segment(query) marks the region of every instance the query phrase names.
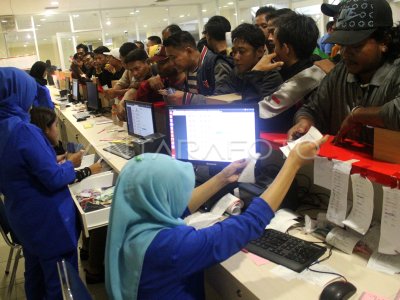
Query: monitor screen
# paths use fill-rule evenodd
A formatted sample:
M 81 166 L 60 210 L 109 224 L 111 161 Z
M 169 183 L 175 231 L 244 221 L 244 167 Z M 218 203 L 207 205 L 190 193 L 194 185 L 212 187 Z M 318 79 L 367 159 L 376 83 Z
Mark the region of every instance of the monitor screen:
M 72 96 L 73 100 L 78 101 L 79 101 L 79 88 L 78 79 L 72 79 Z
M 222 105 L 172 106 L 168 107 L 168 114 L 170 133 L 171 155 L 176 159 L 188 161 L 199 164 L 216 165 L 224 165 L 236 160 L 247 158 L 257 152 L 257 140 L 259 136 L 258 125 L 258 105 L 250 104 L 242 104 L 238 105 Z
M 98 93 L 97 86 L 95 83 L 91 82 L 86 82 L 87 94 L 87 106 L 89 110 L 95 110 L 97 111 L 101 109 L 101 101 L 98 96 Z
M 128 134 L 133 136 L 140 137 L 145 137 L 155 133 L 154 118 L 154 111 L 152 103 L 141 102 L 137 101 L 125 101 L 127 118 Z

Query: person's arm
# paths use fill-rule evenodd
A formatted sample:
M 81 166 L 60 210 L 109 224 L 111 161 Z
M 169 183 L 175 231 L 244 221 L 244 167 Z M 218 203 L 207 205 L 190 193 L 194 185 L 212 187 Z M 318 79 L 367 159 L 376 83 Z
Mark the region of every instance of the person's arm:
M 328 140 L 328 136 L 326 136 L 319 140 L 314 143 L 310 142 L 306 142 L 298 144 L 290 153 L 288 157 L 280 171 L 272 183 L 264 193 L 260 197 L 266 201 L 271 208 L 275 211 L 277 210 L 286 194 L 289 188 L 291 183 L 300 167 L 313 160 L 314 157 L 316 156 L 320 146 Z
M 153 264 L 160 265 L 170 268 L 175 271 L 170 275 L 182 279 L 191 274 L 197 273 L 212 265 L 223 261 L 241 249 L 250 241 L 259 237 L 274 215 L 273 211 L 277 209 L 282 201 L 297 171 L 300 167 L 313 159 L 317 152 L 318 147 L 327 140 L 327 136 L 315 143 L 307 142 L 297 145 L 291 152 L 283 167 L 269 188 L 261 196 L 261 198 L 255 198 L 245 212 L 240 215 L 231 217 L 223 221 L 206 228 L 198 230 L 187 228 L 183 229 L 170 229 L 176 231 L 171 233 L 169 230 L 162 230 L 155 239 L 157 247 L 153 248 L 154 244 L 148 248 L 148 252 L 145 259 L 151 259 Z M 163 254 L 160 258 L 155 254 L 162 249 Z
M 75 180 L 75 173 L 73 165 L 71 161 L 67 161 L 62 164 L 58 164 L 56 161 L 55 153 L 43 135 L 39 133 L 39 129 L 28 126 L 22 127 L 19 133 L 21 148 L 22 154 L 26 162 L 29 167 L 29 171 L 48 191 L 52 192 L 67 186 L 67 185 Z
M 227 62 L 221 59 L 218 59 L 215 65 L 214 70 L 215 85 L 214 89 L 213 94 L 227 94 L 232 92 L 230 88 L 230 87 L 225 84 L 229 79 L 232 68 Z
M 214 176 L 206 182 L 194 189 L 191 199 L 188 205 L 188 207 L 191 213 L 197 211 L 199 207 L 203 204 L 226 185 L 233 182 L 237 181 L 240 173 L 247 164 L 246 160 L 242 160 L 236 161 L 230 164 L 225 168 L 221 172 Z
M 340 129 L 335 137 L 334 142 L 336 144 L 342 143 L 348 134 L 351 130 L 363 126 L 361 125 L 366 125 L 376 127 L 380 127 L 385 128 L 385 121 L 384 116 L 382 113 L 382 107 L 364 107 L 356 106 L 351 112 L 344 120 L 341 125 Z M 400 113 L 399 109 L 396 109 L 398 114 Z M 395 128 L 398 130 L 399 128 Z

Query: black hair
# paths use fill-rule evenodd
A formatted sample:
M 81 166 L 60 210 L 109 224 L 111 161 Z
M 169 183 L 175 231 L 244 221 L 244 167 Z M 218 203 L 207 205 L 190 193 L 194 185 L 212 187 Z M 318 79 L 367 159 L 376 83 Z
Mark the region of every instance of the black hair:
M 174 34 L 169 37 L 164 41 L 163 45 L 167 47 L 181 48 L 190 47 L 194 49 L 197 49 L 195 40 L 191 34 L 189 32 L 185 31 L 181 31 L 179 32 Z
M 204 28 L 204 32 L 202 33 L 207 33 L 209 37 L 215 40 L 220 41 L 224 41 L 225 39 L 225 34 L 226 32 L 230 32 L 231 28 L 231 24 L 230 23 L 225 17 L 216 15 L 216 16 L 211 17 L 205 25 Z
M 326 31 L 328 31 L 334 26 L 335 22 L 336 21 L 329 21 L 328 23 L 327 21 L 326 27 Z
M 257 10 L 255 15 L 256 17 L 260 15 L 267 14 L 267 15 L 272 13 L 276 11 L 276 8 L 272 6 L 265 6 L 261 7 Z
M 34 107 L 30 110 L 31 122 L 31 123 L 35 125 L 41 129 L 44 132 L 55 122 L 57 117 L 55 112 L 51 109 L 44 107 Z
M 309 58 L 312 54 L 317 45 L 317 41 L 319 36 L 319 31 L 317 26 L 314 20 L 310 17 L 300 14 L 294 13 L 296 14 L 287 14 L 281 17 L 276 20 L 276 25 L 277 29 L 276 38 L 282 46 L 285 43 L 292 47 L 298 59 L 304 59 Z
M 109 48 L 108 48 L 104 46 L 100 46 L 96 48 L 93 52 L 95 54 L 103 54 L 105 52 L 110 52 Z
M 140 41 L 134 41 L 134 42 L 139 49 L 144 49 L 145 47 L 144 43 Z
M 270 14 L 266 16 L 266 19 L 267 21 L 274 20 L 284 15 L 288 14 L 295 15 L 296 13 L 290 9 L 288 8 L 282 8 L 270 13 Z
M 88 46 L 85 45 L 81 43 L 82 44 L 78 44 L 76 47 L 76 51 L 77 50 L 81 48 L 85 50 L 84 51 L 86 54 L 89 50 L 88 51 Z
M 79 58 L 78 53 L 76 53 L 73 55 L 73 59 L 76 60 Z
M 128 63 L 136 61 L 146 61 L 148 58 L 148 56 L 145 50 L 141 49 L 138 48 L 128 53 L 129 54 L 124 57 L 124 63 Z
M 385 61 L 392 62 L 396 59 L 400 57 L 400 23 L 399 23 L 393 27 L 385 27 L 379 28 L 369 37 L 374 39 L 378 42 L 384 42 L 387 47 L 387 51 L 383 53 L 383 57 Z
M 147 39 L 156 43 L 157 44 L 161 44 L 162 42 L 160 37 L 156 36 L 151 36 L 147 38 Z
M 46 63 L 45 63 L 41 61 L 36 61 L 32 66 L 30 70 L 29 75 L 36 79 L 42 80 L 43 78 L 44 72 L 46 71 L 47 67 Z
M 129 54 L 128 53 L 138 48 L 136 44 L 131 42 L 127 42 L 123 44 L 122 44 L 120 48 L 119 47 L 119 52 L 121 57 L 125 57 Z
M 200 39 L 196 45 L 197 48 L 200 53 L 205 45 L 208 49 L 207 39 L 204 37 Z
M 264 47 L 266 39 L 264 34 L 261 29 L 256 26 L 252 24 L 246 23 L 242 23 L 233 30 L 231 35 L 232 37 L 232 42 L 236 39 L 242 40 L 249 44 L 254 48 L 257 49 L 260 47 Z
M 162 30 L 162 34 L 163 33 L 167 31 L 169 31 L 171 35 L 172 35 L 181 31 L 183 30 L 176 24 L 171 24 L 169 25 Z
M 94 58 L 94 53 L 92 52 L 88 52 L 82 57 L 85 57 L 89 55 L 93 58 Z

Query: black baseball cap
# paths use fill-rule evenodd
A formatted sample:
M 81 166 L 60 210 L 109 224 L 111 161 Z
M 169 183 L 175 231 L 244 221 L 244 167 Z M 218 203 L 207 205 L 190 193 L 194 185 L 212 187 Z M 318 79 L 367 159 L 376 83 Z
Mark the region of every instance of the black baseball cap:
M 390 6 L 386 0 L 348 0 L 342 2 L 339 16 L 336 22 L 336 26 L 334 32 L 326 39 L 325 43 L 335 43 L 341 45 L 353 45 L 358 43 L 369 37 L 374 32 L 379 28 L 386 27 L 393 27 L 393 22 L 392 11 Z
M 325 15 L 330 17 L 334 17 L 339 14 L 341 5 L 339 4 L 336 5 L 332 4 L 323 3 L 322 5 L 321 3 L 321 12 Z

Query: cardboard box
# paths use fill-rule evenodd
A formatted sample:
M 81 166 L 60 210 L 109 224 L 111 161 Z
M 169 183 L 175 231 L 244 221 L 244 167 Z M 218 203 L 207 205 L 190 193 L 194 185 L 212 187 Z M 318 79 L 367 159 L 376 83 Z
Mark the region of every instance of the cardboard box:
M 400 131 L 394 131 L 386 129 L 378 128 L 374 128 L 374 142 L 373 155 L 374 159 L 379 160 L 400 164 L 400 151 L 399 153 L 400 145 Z

